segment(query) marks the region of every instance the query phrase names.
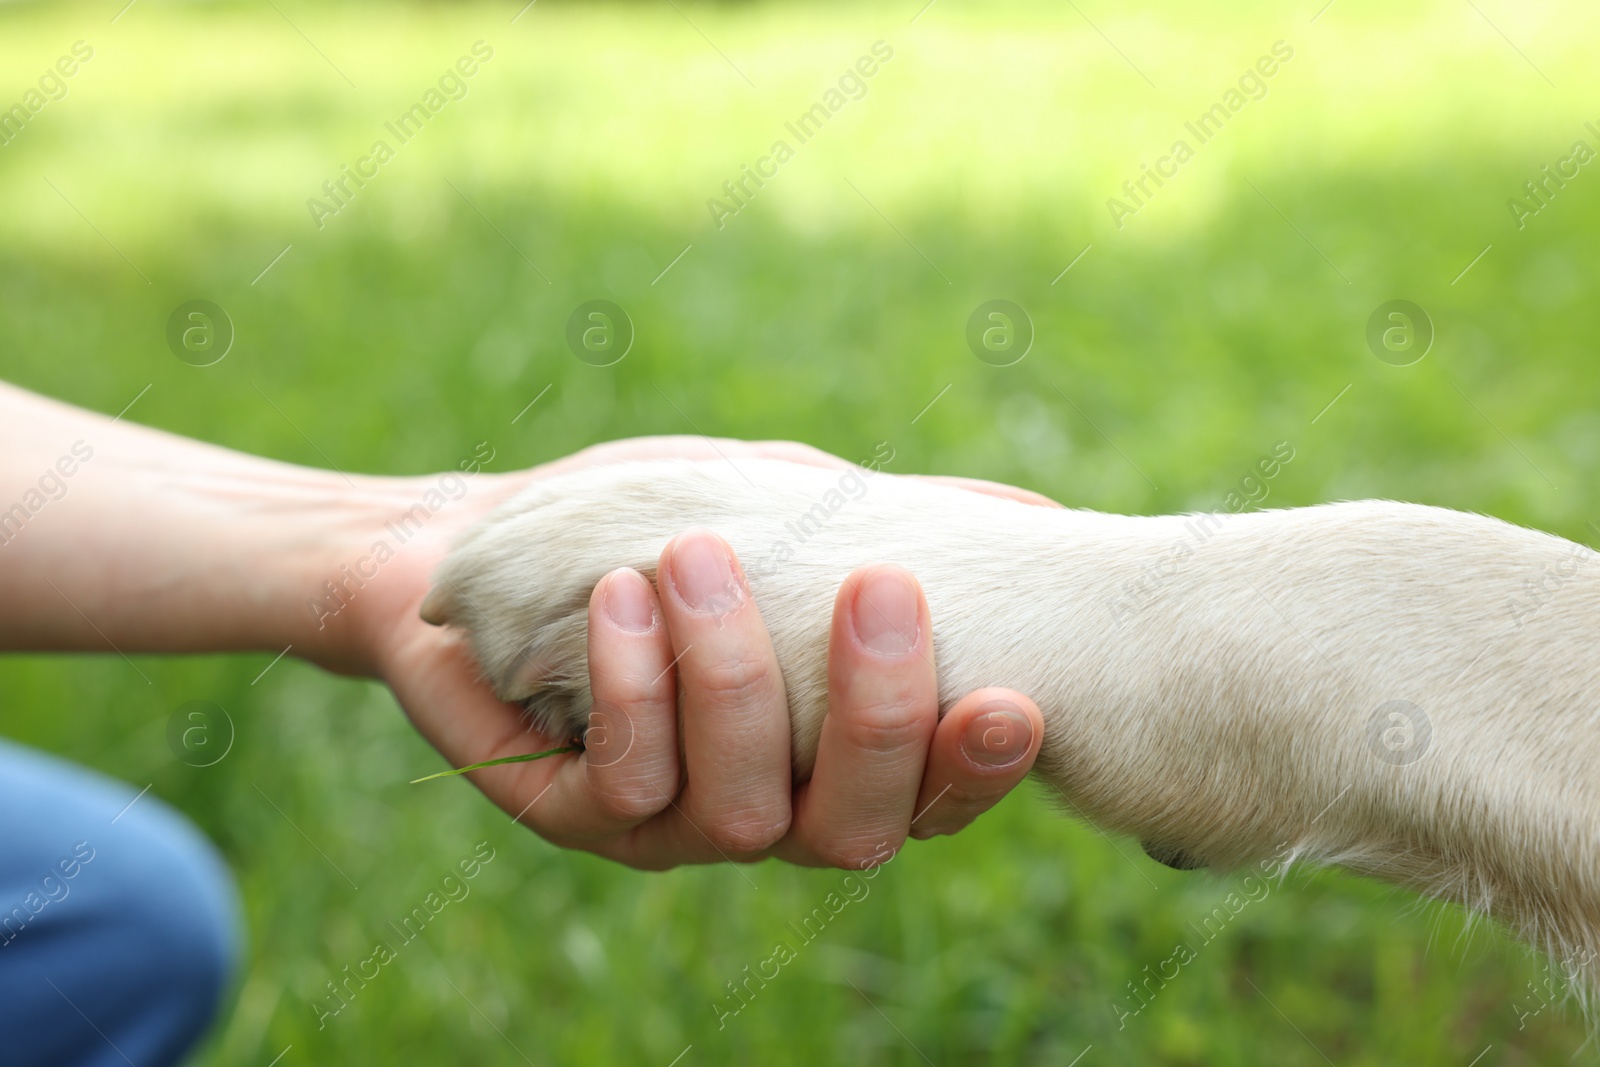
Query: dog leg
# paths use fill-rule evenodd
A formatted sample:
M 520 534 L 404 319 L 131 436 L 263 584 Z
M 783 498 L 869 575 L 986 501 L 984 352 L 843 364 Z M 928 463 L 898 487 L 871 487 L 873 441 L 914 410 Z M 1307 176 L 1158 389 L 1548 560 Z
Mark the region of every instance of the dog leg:
M 1046 716 L 1038 772 L 1078 814 L 1141 839 L 1163 863 L 1226 868 L 1276 855 L 1340 864 L 1492 913 L 1588 975 L 1600 942 L 1600 569 L 1588 548 L 1481 516 L 1389 502 L 1360 502 L 1281 511 L 1141 518 L 1039 508 L 895 476 L 747 460 L 625 464 L 542 481 L 467 533 L 439 573 L 424 615 L 464 629 L 498 694 L 526 704 L 556 734 L 581 734 L 589 708 L 584 628 L 589 590 L 606 571 L 627 564 L 651 577 L 665 542 L 692 524 L 716 529 L 737 551 L 778 653 L 792 715 L 796 775 L 809 775 L 826 706 L 826 649 L 831 597 L 848 572 L 866 562 L 898 562 L 920 578 L 929 601 L 943 707 L 977 686 L 1006 685 L 1030 693 Z

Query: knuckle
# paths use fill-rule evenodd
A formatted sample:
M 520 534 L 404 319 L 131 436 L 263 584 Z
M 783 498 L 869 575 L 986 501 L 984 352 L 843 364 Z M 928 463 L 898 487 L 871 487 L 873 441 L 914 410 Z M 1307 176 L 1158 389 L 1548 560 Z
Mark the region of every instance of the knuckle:
M 671 698 L 666 688 L 670 683 L 670 671 L 660 670 L 655 676 L 655 681 L 648 675 L 638 671 L 612 671 L 605 673 L 598 683 L 599 690 L 594 699 L 595 707 L 621 711 L 628 708 L 652 708 Z M 592 689 L 597 687 L 592 682 Z
M 720 851 L 736 855 L 761 852 L 771 847 L 783 838 L 788 831 L 790 823 L 789 813 L 785 811 L 781 817 L 760 813 L 717 821 L 706 827 L 705 834 Z
M 637 729 L 631 719 L 624 715 L 619 716 L 614 708 L 597 706 L 585 737 L 584 770 L 588 790 L 602 814 L 612 822 L 636 823 L 661 812 L 678 791 L 679 771 L 676 749 L 649 732 Z
M 696 664 L 683 678 L 684 689 L 721 705 L 737 705 L 756 697 L 770 684 L 771 666 L 766 658 L 759 655 L 735 654 L 720 657 Z
M 897 751 L 912 745 L 927 746 L 937 717 L 934 708 L 911 698 L 892 698 L 867 702 L 853 707 L 838 718 L 844 738 L 851 747 L 873 753 L 885 753 Z
M 596 790 L 596 799 L 603 813 L 611 820 L 628 823 L 636 823 L 656 815 L 667 806 L 671 794 L 652 789 L 645 784 L 618 787 L 599 786 Z

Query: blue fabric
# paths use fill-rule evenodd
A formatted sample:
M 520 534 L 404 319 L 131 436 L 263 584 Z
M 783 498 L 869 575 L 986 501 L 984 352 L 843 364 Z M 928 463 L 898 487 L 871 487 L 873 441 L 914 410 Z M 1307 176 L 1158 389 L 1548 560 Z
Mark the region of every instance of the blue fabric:
M 0 1062 L 18 1067 L 159 1067 L 179 1063 L 208 1028 L 229 985 L 240 950 L 238 903 L 233 883 L 216 849 L 184 818 L 147 792 L 128 808 L 140 790 L 40 753 L 0 741 Z

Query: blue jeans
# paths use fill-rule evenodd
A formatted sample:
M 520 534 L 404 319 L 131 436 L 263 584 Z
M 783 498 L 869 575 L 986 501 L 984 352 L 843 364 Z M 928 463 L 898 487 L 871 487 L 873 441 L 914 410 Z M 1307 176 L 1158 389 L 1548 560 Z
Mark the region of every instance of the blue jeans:
M 240 948 L 238 903 L 232 881 L 220 856 L 196 828 L 156 798 L 85 769 L 0 740 L 0 1061 L 19 1067 L 159 1067 L 178 1063 L 206 1031 L 230 982 Z

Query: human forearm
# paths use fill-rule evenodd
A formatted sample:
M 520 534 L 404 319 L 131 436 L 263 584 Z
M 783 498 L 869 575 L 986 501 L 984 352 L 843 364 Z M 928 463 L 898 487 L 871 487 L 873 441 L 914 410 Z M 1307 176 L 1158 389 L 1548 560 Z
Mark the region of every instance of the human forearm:
M 0 617 L 0 648 L 11 650 L 119 650 L 125 653 L 278 650 L 293 644 L 296 653 L 340 669 L 365 669 L 353 613 L 319 614 L 307 607 L 352 551 L 416 494 L 410 480 L 341 475 L 250 456 L 87 412 L 0 383 L 0 598 L 8 607 Z

